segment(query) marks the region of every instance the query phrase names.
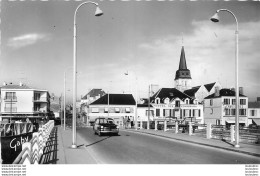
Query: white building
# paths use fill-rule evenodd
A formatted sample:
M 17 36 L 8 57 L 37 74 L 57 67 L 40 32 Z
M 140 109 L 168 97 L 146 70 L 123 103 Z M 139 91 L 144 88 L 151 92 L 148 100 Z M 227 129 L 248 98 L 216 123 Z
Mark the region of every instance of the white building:
M 235 101 L 236 103 L 235 95 L 235 91 L 228 89 L 222 89 L 220 90 L 216 89 L 214 93 L 205 98 L 204 107 L 204 115 L 205 123 L 209 123 L 219 125 L 225 125 L 229 126 L 233 124 L 235 124 Z M 242 126 L 247 126 L 248 124 L 247 120 L 248 110 L 248 97 L 245 96 L 241 94 L 239 94 L 239 103 L 240 101 L 239 110 L 239 124 Z
M 260 97 L 258 97 L 256 102 L 249 102 L 248 105 L 248 125 L 252 125 L 251 124 L 260 126 Z
M 183 92 L 193 98 L 197 99 L 200 103 L 203 103 L 205 97 L 209 96 L 210 95 L 214 92 L 216 88 L 221 89 L 222 87 L 219 82 L 216 82 L 212 83 L 199 86 L 192 87 L 191 89 L 188 89 Z
M 123 126 L 126 119 L 127 120 L 134 121 L 135 119 L 136 102 L 132 94 L 106 94 L 89 105 L 88 114 L 88 121 L 93 122 L 96 118 L 101 117 L 106 117 L 113 118 L 116 124 Z
M 5 84 L 1 88 L 1 110 L 0 121 L 19 120 L 26 120 L 26 118 L 28 118 L 32 121 L 36 122 L 38 118 L 44 118 L 48 116 L 50 111 L 50 96 L 47 90 L 34 89 L 20 83 L 20 85 L 16 85 L 10 84 L 9 85 Z
M 174 119 L 180 121 L 181 123 L 185 123 L 190 121 L 200 123 L 204 123 L 203 112 L 203 105 L 199 104 L 197 100 L 190 97 L 184 93 L 180 91 L 175 88 L 162 88 L 151 97 L 151 101 L 152 111 L 153 120 Z

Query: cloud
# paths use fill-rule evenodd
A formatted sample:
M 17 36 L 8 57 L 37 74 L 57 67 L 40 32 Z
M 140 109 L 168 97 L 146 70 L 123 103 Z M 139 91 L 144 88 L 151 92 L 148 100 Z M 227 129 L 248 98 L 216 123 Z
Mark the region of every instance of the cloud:
M 42 41 L 48 41 L 50 38 L 50 36 L 46 34 L 42 34 L 32 33 L 30 34 L 25 34 L 20 36 L 14 37 L 9 39 L 7 45 L 12 48 L 14 49 L 18 49 L 19 48 L 24 47 L 35 44 L 36 43 Z
M 193 21 L 192 24 L 193 31 L 188 34 L 184 34 L 184 45 L 187 63 L 188 67 L 191 71 L 191 75 L 193 79 L 193 86 L 216 81 L 220 81 L 224 87 L 233 87 L 235 82 L 235 34 L 236 24 L 234 23 L 226 25 L 219 23 L 213 23 L 209 21 Z M 258 31 L 260 27 L 260 21 L 256 21 L 254 22 L 249 22 L 239 23 L 239 85 L 244 87 L 252 85 L 259 81 L 259 73 L 260 61 L 259 63 L 260 54 L 257 43 L 260 43 L 260 34 Z M 160 82 L 160 84 L 166 84 L 171 85 L 173 84 L 175 72 L 178 68 L 181 49 L 181 35 L 172 35 L 159 38 L 148 43 L 143 43 L 138 46 L 144 56 L 145 57 L 149 57 L 149 68 L 162 68 L 172 75 L 169 77 L 168 83 Z M 155 75 L 157 80 L 162 80 L 161 76 L 167 75 L 166 73 L 163 75 Z M 258 89 L 260 89 L 260 84 L 258 83 Z

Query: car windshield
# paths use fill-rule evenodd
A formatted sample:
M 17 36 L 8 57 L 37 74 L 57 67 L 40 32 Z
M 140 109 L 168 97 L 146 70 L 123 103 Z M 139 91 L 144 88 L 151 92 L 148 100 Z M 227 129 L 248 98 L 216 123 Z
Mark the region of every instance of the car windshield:
M 104 124 L 104 123 L 108 123 L 107 119 L 101 119 L 100 118 L 99 123 Z

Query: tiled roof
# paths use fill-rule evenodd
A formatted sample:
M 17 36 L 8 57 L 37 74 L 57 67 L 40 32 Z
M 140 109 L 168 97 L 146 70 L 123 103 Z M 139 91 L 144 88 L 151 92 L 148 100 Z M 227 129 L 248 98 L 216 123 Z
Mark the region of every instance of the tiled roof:
M 215 96 L 215 93 L 212 94 L 206 97 L 205 99 L 216 98 L 224 96 L 228 96 L 235 97 L 235 91 L 228 89 L 223 89 L 219 90 L 219 96 Z M 245 95 L 239 94 L 240 97 L 247 97 Z
M 260 102 L 259 101 L 257 102 L 248 102 L 248 108 L 260 108 Z
M 90 92 L 85 95 L 82 99 L 87 99 L 88 97 L 89 94 L 89 97 L 95 97 L 99 95 L 102 96 L 106 93 L 101 89 L 92 89 Z
M 178 98 L 182 100 L 186 99 L 187 98 L 192 99 L 191 97 L 180 91 L 175 88 L 161 88 L 160 90 L 151 97 L 151 102 L 155 100 L 157 97 L 161 99 L 162 100 L 168 97 L 171 100 Z
M 131 95 L 133 94 L 109 94 L 109 104 L 112 105 L 135 105 L 135 101 L 133 96 Z M 98 99 L 89 105 L 100 105 L 98 104 L 107 105 L 108 103 L 108 94 L 107 94 L 103 96 Z
M 204 85 L 206 89 L 210 92 L 213 87 L 216 83 L 215 81 L 214 83 L 206 84 Z
M 148 103 L 144 103 L 146 104 L 138 104 L 137 107 L 148 107 Z M 151 103 L 150 106 L 151 107 L 152 107 Z
M 196 92 L 199 90 L 200 86 L 196 86 L 198 87 L 194 87 L 191 89 L 185 90 L 184 93 L 192 97 L 194 97 Z
M 8 85 L 2 86 L 1 89 L 32 89 L 32 88 L 26 85 L 21 85 L 23 86 L 18 85 L 10 84 Z

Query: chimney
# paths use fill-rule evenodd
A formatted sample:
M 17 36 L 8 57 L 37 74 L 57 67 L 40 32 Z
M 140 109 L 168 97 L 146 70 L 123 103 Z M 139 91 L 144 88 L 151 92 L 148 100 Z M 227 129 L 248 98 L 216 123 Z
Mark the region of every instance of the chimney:
M 8 84 L 5 82 L 3 82 L 3 86 L 6 86 Z
M 22 82 L 20 82 L 19 85 L 22 86 L 23 86 Z
M 215 97 L 218 97 L 220 95 L 219 92 L 219 87 L 217 85 L 215 88 Z
M 243 89 L 243 87 L 239 87 L 239 94 L 243 94 L 242 95 L 244 94 Z

